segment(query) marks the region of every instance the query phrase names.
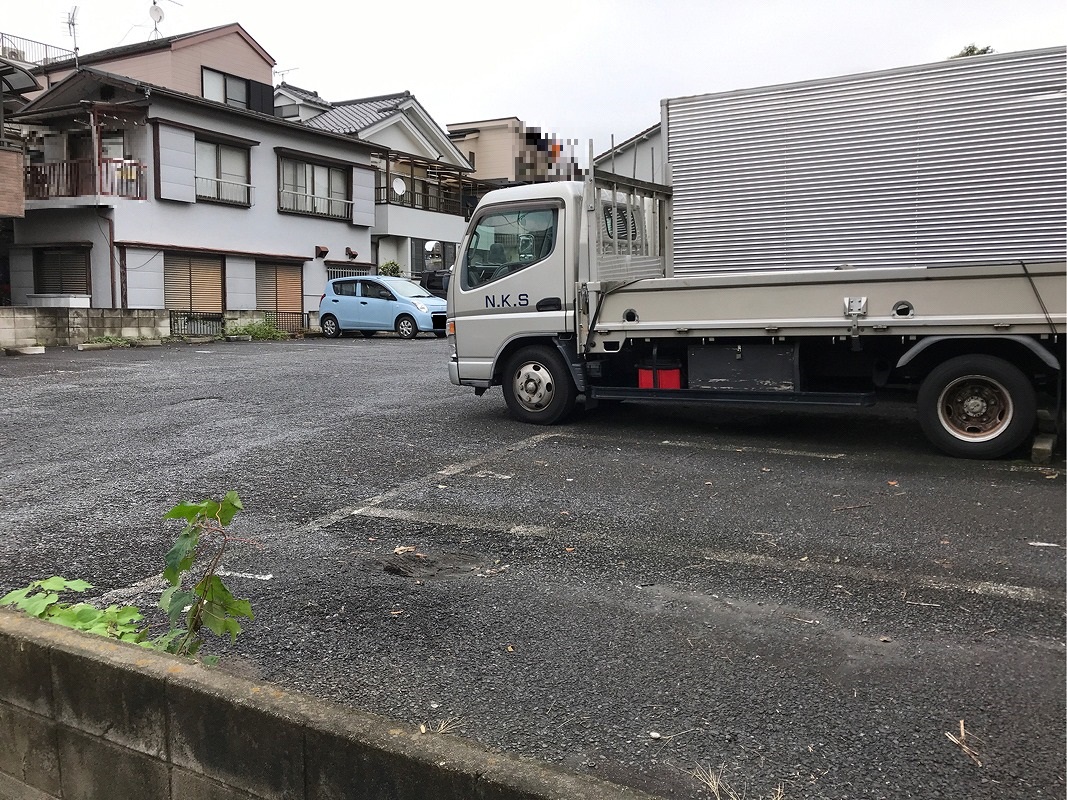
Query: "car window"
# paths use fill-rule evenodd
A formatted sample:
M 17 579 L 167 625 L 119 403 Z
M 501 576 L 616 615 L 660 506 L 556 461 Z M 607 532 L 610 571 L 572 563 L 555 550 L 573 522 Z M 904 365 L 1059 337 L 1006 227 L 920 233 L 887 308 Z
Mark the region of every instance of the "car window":
M 390 281 L 389 286 L 396 294 L 411 298 L 416 298 L 430 297 L 434 296 L 423 287 L 411 281 L 405 280 L 399 280 L 397 281 Z
M 333 284 L 333 290 L 336 295 L 343 296 L 355 296 L 356 292 L 356 281 L 338 281 Z
M 493 281 L 537 263 L 550 255 L 555 247 L 558 216 L 558 208 L 527 208 L 507 211 L 490 211 L 476 221 L 462 262 L 461 285 L 464 289 L 470 289 Z
M 375 281 L 365 280 L 360 282 L 361 290 L 361 296 L 368 298 L 390 300 L 395 299 L 390 291 L 383 285 Z

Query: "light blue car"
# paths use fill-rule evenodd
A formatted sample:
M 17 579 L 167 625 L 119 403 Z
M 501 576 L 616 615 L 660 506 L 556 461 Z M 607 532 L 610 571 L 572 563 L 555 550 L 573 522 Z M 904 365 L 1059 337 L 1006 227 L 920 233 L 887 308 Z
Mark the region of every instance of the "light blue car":
M 417 283 L 404 278 L 379 276 L 337 278 L 328 281 L 319 305 L 319 324 L 325 337 L 338 338 L 344 331 L 359 331 L 368 338 L 379 331 L 395 331 L 401 338 L 410 339 L 422 332 L 433 332 L 438 338 L 445 337 L 446 301 L 433 295 Z

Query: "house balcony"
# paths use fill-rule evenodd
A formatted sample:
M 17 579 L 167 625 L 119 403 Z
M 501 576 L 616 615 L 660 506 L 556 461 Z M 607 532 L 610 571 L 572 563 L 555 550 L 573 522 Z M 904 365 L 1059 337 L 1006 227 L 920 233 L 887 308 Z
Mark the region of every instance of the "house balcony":
M 460 193 L 435 191 L 430 192 L 417 190 L 398 193 L 392 188 L 387 186 L 379 186 L 376 190 L 376 204 L 391 204 L 421 210 L 460 216 L 464 216 L 464 208 Z
M 146 165 L 135 159 L 101 158 L 97 164 L 88 159 L 50 162 L 26 165 L 24 169 L 24 186 L 26 200 L 48 200 L 56 198 L 111 197 L 146 200 Z

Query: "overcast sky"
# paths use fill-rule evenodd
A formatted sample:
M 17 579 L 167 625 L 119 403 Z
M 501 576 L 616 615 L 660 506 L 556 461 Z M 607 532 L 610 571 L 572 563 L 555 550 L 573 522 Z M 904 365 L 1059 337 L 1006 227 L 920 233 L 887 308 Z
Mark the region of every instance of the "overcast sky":
M 338 2 L 327 0 L 236 2 L 224 0 L 157 0 L 165 15 L 158 30 L 166 36 L 238 21 L 277 62 L 276 78 L 319 93 L 328 100 L 342 100 L 410 90 L 440 125 L 511 116 L 563 139 L 578 140 L 583 154 L 591 138 L 598 153 L 659 121 L 661 99 L 819 78 L 940 61 L 971 43 L 1004 52 L 1067 44 L 1067 3 L 1062 0 L 616 0 L 580 0 L 526 3 L 503 0 L 392 0 L 382 3 Z M 0 32 L 73 49 L 66 19 L 77 4 L 77 44 L 81 53 L 144 41 L 153 34 L 149 0 L 4 0 Z

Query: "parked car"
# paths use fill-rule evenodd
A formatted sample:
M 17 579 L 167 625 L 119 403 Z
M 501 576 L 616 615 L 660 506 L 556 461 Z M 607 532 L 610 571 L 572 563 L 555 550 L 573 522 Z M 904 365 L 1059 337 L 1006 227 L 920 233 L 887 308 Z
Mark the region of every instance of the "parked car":
M 429 270 L 424 272 L 420 280 L 420 285 L 439 298 L 447 298 L 447 291 L 451 274 L 451 269 L 445 269 L 441 270 Z
M 369 338 L 379 331 L 394 331 L 403 338 L 410 339 L 422 332 L 431 332 L 440 337 L 445 336 L 446 301 L 433 295 L 415 282 L 404 278 L 380 276 L 338 278 L 328 281 L 319 305 L 319 323 L 325 337 L 336 338 L 346 331 L 358 331 Z

